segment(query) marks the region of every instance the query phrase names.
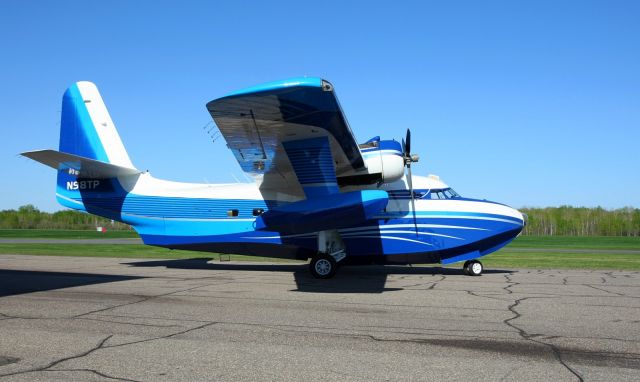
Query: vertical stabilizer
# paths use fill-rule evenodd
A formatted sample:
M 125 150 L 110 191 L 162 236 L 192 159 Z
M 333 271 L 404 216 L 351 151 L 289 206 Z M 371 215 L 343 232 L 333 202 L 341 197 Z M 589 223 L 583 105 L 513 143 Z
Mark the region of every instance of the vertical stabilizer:
M 74 84 L 66 91 L 63 97 L 60 136 L 60 151 L 125 167 L 134 168 L 97 88 L 92 82 L 81 81 Z
M 76 82 L 63 95 L 60 134 L 59 158 L 69 153 L 71 159 L 61 161 L 58 170 L 56 195 L 59 203 L 67 207 L 85 211 L 120 221 L 121 206 L 128 191 L 121 186 L 121 178 L 131 176 L 137 178 L 138 171 L 133 166 L 97 88 L 92 82 Z M 87 175 L 93 167 L 107 169 L 107 173 L 114 173 L 110 178 L 99 170 L 95 176 Z M 91 160 L 98 161 L 94 164 Z

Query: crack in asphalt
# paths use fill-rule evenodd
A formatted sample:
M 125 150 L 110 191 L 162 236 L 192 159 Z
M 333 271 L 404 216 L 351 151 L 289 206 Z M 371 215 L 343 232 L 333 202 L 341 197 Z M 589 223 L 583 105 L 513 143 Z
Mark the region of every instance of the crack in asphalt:
M 179 325 L 165 325 L 153 324 L 139 323 L 127 322 L 112 320 L 103 320 L 95 318 L 77 317 L 73 318 L 70 319 L 77 320 L 85 320 L 102 322 L 118 324 L 138 326 L 140 326 L 162 328 L 179 327 Z
M 548 298 L 559 297 L 562 295 L 556 295 L 552 297 L 525 297 L 516 299 L 513 303 L 508 306 L 508 310 L 513 313 L 512 317 L 503 320 L 504 324 L 516 330 L 523 340 L 531 341 L 549 348 L 552 352 L 554 356 L 560 364 L 580 381 L 584 381 L 580 373 L 565 362 L 562 352 L 557 346 L 535 339 L 538 335 L 531 334 L 513 322 L 523 316 L 516 308 L 524 301 L 535 298 Z M 511 280 L 513 273 L 504 275 L 508 285 L 503 288 L 508 294 L 513 294 L 511 288 L 521 283 Z M 470 290 L 466 290 L 467 293 L 473 296 L 486 298 L 503 301 L 502 299 L 495 297 L 480 295 Z M 605 290 L 588 284 L 582 284 L 592 288 L 619 296 L 626 296 L 622 294 Z M 569 285 L 568 280 L 569 276 L 562 277 L 562 285 Z M 585 352 L 576 351 L 573 353 L 605 354 L 602 352 Z M 629 355 L 624 353 L 617 353 L 616 355 L 623 358 Z M 606 282 L 603 276 L 601 279 L 602 283 Z
M 549 347 L 560 364 L 563 366 L 581 382 L 583 382 L 583 377 L 563 360 L 561 351 L 554 345 L 534 339 L 533 336 L 523 329 L 511 322 L 522 317 L 522 314 L 516 310 L 516 307 L 520 305 L 522 302 L 536 297 L 524 297 L 522 298 L 516 299 L 514 303 L 508 306 L 508 310 L 512 312 L 515 316 L 502 320 L 504 324 L 518 331 L 519 335 L 524 339 L 530 341 Z
M 113 334 L 109 335 L 103 339 L 94 347 L 82 353 L 72 356 L 62 358 L 51 362 L 44 366 L 16 372 L 4 374 L 0 374 L 0 377 L 4 377 L 21 374 L 46 371 L 61 371 L 52 368 L 59 364 L 70 360 L 83 358 L 98 350 L 129 345 L 139 343 L 146 342 L 173 337 L 216 324 L 216 322 L 208 322 L 208 323 L 174 333 L 168 335 L 150 338 L 143 340 L 114 345 L 105 345 L 106 342 L 113 337 Z M 145 298 L 132 302 L 122 304 L 118 304 L 113 306 L 88 312 L 70 317 L 58 318 L 59 319 L 69 319 L 73 320 L 77 319 L 88 320 L 93 320 L 83 316 L 102 312 L 124 306 L 133 305 L 154 299 L 192 290 L 206 286 L 211 284 L 206 284 L 158 295 L 149 296 Z M 69 371 L 85 371 L 95 373 L 95 374 L 109 379 L 126 381 L 139 382 L 131 379 L 110 376 L 93 369 L 81 369 L 73 370 L 69 369 Z M 3 313 L 0 313 L 6 319 L 41 319 L 43 318 L 10 316 Z M 158 327 L 158 325 L 138 324 L 137 325 L 152 326 Z M 136 325 L 135 323 L 121 323 L 124 324 Z M 105 320 L 92 319 L 96 321 L 103 321 Z
M 45 371 L 63 362 L 68 361 L 73 359 L 77 359 L 85 357 L 90 354 L 99 349 L 103 346 L 105 342 L 109 340 L 114 335 L 108 335 L 108 336 L 99 341 L 97 345 L 86 351 L 79 354 L 63 358 L 53 361 L 48 364 L 44 366 L 16 372 L 4 374 L 0 374 L 0 377 L 4 377 L 28 373 L 41 371 Z
M 119 344 L 107 345 L 103 346 L 102 349 L 105 349 L 125 346 L 142 343 L 164 339 L 170 338 L 197 330 L 214 325 L 218 324 L 221 322 L 213 321 L 202 325 L 177 332 L 162 336 L 154 337 L 136 341 L 127 342 Z
M 157 295 L 148 296 L 139 300 L 122 304 L 118 304 L 108 307 L 87 312 L 70 317 L 72 318 L 79 318 L 91 314 L 98 313 L 117 308 L 136 304 L 148 301 L 154 299 L 169 296 L 174 294 L 188 291 L 204 287 L 211 284 L 204 284 L 206 285 L 201 285 L 193 287 L 180 290 Z
M 97 345 L 86 351 L 79 354 L 59 359 L 51 362 L 45 366 L 4 374 L 0 374 L 0 377 L 5 377 L 9 376 L 36 372 L 47 371 L 88 371 L 110 379 L 126 381 L 139 382 L 135 380 L 119 377 L 114 377 L 92 369 L 50 369 L 58 365 L 67 361 L 83 358 L 97 351 L 111 348 L 120 347 L 175 337 L 176 336 L 187 333 L 217 324 L 219 322 L 208 322 L 208 323 L 173 333 L 167 335 L 149 338 L 137 341 L 132 341 L 119 344 L 105 345 L 114 335 L 112 334 L 102 339 Z
M 582 285 L 598 290 L 608 293 L 613 294 L 619 296 L 626 297 L 630 297 L 626 295 L 616 292 L 609 291 L 602 288 L 599 288 L 592 285 L 586 284 L 582 284 Z
M 104 378 L 113 380 L 131 382 L 140 382 L 142 381 L 119 377 L 115 377 L 93 369 L 84 368 L 82 369 L 63 369 L 45 370 L 43 371 L 50 372 L 88 372 Z
M 401 285 L 399 286 L 405 289 L 409 289 L 415 287 L 419 287 L 428 285 L 430 286 L 423 290 L 433 290 L 437 285 L 439 283 L 447 279 L 445 275 L 437 275 L 441 278 L 440 279 L 435 281 L 426 281 L 421 283 L 406 285 Z

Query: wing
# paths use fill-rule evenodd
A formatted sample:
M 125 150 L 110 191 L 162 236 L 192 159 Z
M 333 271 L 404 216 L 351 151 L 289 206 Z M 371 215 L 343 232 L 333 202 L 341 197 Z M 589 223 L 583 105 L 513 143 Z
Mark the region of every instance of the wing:
M 321 192 L 337 192 L 336 176 L 346 173 L 363 170 L 366 166 L 355 139 L 343 114 L 331 84 L 323 79 L 305 77 L 269 83 L 242 90 L 208 103 L 207 108 L 243 170 L 255 179 L 264 195 L 279 199 L 278 195 L 283 194 L 302 196 L 303 192 L 309 197 L 312 185 L 316 185 Z

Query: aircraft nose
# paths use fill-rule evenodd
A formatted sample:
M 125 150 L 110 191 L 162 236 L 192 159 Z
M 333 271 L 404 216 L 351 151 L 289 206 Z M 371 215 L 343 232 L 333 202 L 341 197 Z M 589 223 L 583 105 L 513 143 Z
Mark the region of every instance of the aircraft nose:
M 528 218 L 525 214 L 516 209 L 506 205 L 499 205 L 499 204 L 494 207 L 494 213 L 504 216 L 504 218 L 509 220 L 509 224 L 504 225 L 504 230 L 510 231 L 517 230 L 518 234 L 525 226 L 527 222 Z
M 512 217 L 513 216 L 521 220 L 521 226 L 523 229 L 526 225 L 528 220 L 528 218 L 527 214 L 523 213 L 516 209 L 510 207 L 512 213 Z
M 508 233 L 511 238 L 509 241 L 513 238 L 520 234 L 526 225 L 528 219 L 527 215 L 514 208 L 504 205 L 501 214 L 510 222 L 502 225 L 502 231 L 505 235 Z

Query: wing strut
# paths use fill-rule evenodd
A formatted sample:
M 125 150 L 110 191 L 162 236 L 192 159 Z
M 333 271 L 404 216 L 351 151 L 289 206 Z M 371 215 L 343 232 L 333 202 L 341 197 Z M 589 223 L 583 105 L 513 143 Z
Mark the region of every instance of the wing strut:
M 262 150 L 263 156 L 262 160 L 266 160 L 267 158 L 266 152 L 264 146 L 256 121 L 255 116 L 252 109 L 250 109 L 250 113 L 258 138 L 261 150 Z

